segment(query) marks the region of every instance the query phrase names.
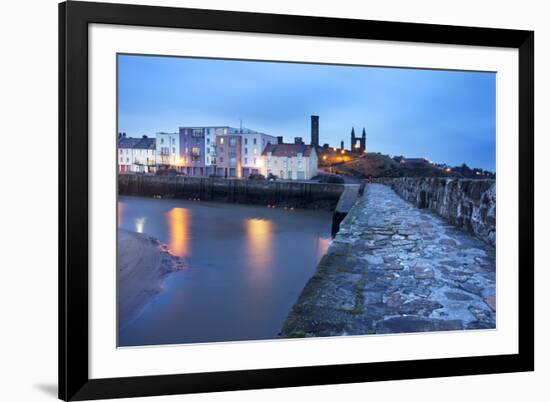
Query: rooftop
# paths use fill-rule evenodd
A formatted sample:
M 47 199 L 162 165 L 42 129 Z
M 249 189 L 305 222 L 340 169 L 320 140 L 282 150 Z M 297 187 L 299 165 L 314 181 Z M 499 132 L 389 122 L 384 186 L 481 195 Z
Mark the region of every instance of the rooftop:
M 155 138 L 141 138 L 123 137 L 119 139 L 118 146 L 119 148 L 126 149 L 132 148 L 133 149 L 156 149 L 156 142 Z
M 299 144 L 268 144 L 262 153 L 263 156 L 267 156 L 270 151 L 272 154 L 272 156 L 279 157 L 296 157 L 300 153 L 305 157 L 310 156 L 313 148 L 311 145 Z

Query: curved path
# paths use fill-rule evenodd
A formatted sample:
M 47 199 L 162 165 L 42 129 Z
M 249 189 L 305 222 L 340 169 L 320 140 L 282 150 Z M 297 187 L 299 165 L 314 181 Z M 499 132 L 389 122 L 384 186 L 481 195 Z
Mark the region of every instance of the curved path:
M 379 184 L 369 184 L 364 194 L 342 223 L 338 234 L 320 264 L 314 277 L 309 281 L 285 322 L 281 335 L 285 337 L 306 336 L 321 336 L 496 328 L 495 276 L 495 251 L 493 247 L 449 224 L 428 210 L 422 210 L 403 200 L 389 187 Z

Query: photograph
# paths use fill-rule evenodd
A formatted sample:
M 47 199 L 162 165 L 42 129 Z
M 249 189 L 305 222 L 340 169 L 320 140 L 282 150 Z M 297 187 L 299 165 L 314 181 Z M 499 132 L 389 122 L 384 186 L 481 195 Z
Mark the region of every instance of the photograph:
M 493 72 L 260 60 L 251 60 L 117 53 L 117 130 L 111 134 L 116 146 L 117 196 L 117 347 L 128 347 L 246 341 L 277 341 L 301 338 L 357 336 L 379 336 L 446 331 L 493 331 L 497 329 L 496 207 L 497 74 Z

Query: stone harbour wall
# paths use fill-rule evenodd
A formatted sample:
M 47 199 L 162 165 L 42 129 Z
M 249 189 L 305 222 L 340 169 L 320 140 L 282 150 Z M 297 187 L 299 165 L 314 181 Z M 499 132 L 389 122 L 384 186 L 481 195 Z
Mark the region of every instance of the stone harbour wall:
M 480 179 L 421 178 L 413 177 L 405 178 L 387 179 L 380 181 L 391 186 L 396 193 L 419 208 L 427 208 L 432 210 L 449 222 L 468 231 L 489 244 L 495 246 L 496 236 L 496 181 L 489 179 Z
M 159 176 L 132 174 L 118 174 L 118 194 L 124 195 L 169 198 L 192 199 L 249 204 L 289 206 L 300 208 L 333 210 L 345 188 L 344 184 L 302 182 L 231 179 L 219 178 L 202 178 L 179 176 Z

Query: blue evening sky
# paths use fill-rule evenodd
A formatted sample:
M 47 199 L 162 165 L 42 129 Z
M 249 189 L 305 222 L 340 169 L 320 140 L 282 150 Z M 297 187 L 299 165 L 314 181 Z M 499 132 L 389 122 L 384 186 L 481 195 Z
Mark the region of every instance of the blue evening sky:
M 119 130 L 130 136 L 152 135 L 160 131 L 176 132 L 179 126 L 205 126 L 226 125 L 238 127 L 242 119 L 243 126 L 276 136 L 283 135 L 288 142 L 298 135 L 310 142 L 310 114 L 320 115 L 320 144 L 326 143 L 338 147 L 342 138 L 349 149 L 351 126 L 359 136 L 364 126 L 366 130 L 368 151 L 411 157 L 426 157 L 432 161 L 454 165 L 466 163 L 470 166 L 495 171 L 496 135 L 496 74 L 490 73 L 283 63 L 121 55 L 119 59 Z

